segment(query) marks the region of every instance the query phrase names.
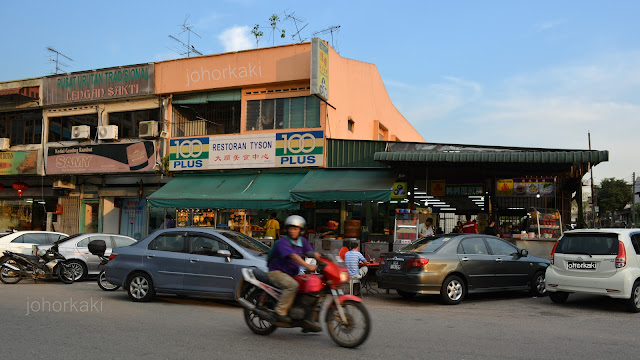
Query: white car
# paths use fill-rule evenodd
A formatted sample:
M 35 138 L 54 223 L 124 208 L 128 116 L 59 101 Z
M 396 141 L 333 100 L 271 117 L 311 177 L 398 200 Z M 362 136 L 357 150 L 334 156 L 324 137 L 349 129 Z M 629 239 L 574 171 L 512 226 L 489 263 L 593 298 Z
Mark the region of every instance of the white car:
M 41 246 L 46 245 L 52 245 L 55 241 L 68 236 L 67 234 L 55 232 L 39 231 L 20 231 L 16 232 L 10 233 L 0 237 L 0 256 L 7 250 L 17 253 L 32 254 L 32 246 L 35 245 Z
M 570 293 L 576 293 L 602 295 L 626 300 L 630 311 L 635 312 L 640 312 L 640 229 L 594 229 L 567 231 L 556 243 L 551 254 L 551 264 L 546 271 L 546 289 L 553 303 L 565 303 Z

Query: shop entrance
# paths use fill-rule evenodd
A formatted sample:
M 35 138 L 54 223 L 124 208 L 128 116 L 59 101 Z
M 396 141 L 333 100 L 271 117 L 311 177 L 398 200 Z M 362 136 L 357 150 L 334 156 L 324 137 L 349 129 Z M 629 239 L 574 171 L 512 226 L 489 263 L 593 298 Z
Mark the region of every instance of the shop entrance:
M 82 233 L 97 233 L 101 231 L 100 215 L 99 206 L 100 208 L 99 200 L 81 200 L 81 208 L 80 231 Z

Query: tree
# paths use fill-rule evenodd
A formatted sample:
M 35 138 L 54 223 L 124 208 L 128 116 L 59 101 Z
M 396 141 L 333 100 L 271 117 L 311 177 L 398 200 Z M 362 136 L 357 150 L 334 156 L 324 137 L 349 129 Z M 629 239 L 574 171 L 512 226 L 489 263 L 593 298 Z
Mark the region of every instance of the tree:
M 263 36 L 263 32 L 259 30 L 259 24 L 256 24 L 251 32 L 255 37 L 256 39 L 256 47 L 259 47 L 259 38 Z
M 601 181 L 600 185 L 596 186 L 597 205 L 599 206 L 599 213 L 604 216 L 610 212 L 613 213 L 616 211 L 623 210 L 624 208 L 629 202 L 631 198 L 631 189 L 629 184 L 624 180 L 612 178 L 606 178 Z
M 273 45 L 275 46 L 275 36 L 276 30 L 281 30 L 281 34 L 280 36 L 281 38 L 285 38 L 285 30 L 283 29 L 278 29 L 276 25 L 280 22 L 280 18 L 277 14 L 273 14 L 269 19 L 270 25 L 272 28 Z

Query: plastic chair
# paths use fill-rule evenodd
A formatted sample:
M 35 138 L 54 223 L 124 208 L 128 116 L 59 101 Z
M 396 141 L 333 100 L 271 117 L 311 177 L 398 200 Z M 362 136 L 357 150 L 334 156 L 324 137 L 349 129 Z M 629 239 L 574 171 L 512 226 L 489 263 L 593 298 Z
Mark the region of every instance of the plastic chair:
M 355 279 L 351 278 L 349 281 L 349 293 L 350 295 L 354 295 L 354 291 L 353 293 L 354 288 L 354 284 L 358 284 L 359 287 L 361 283 L 360 279 Z

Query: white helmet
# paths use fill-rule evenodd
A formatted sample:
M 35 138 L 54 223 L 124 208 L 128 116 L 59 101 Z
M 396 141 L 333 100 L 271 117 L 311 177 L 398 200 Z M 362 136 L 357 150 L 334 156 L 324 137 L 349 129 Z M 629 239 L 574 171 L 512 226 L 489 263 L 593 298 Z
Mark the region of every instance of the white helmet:
M 302 216 L 296 215 L 292 215 L 286 218 L 284 225 L 284 228 L 288 228 L 290 226 L 294 226 L 303 229 L 306 227 L 306 221 Z

